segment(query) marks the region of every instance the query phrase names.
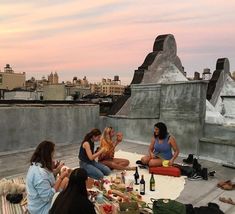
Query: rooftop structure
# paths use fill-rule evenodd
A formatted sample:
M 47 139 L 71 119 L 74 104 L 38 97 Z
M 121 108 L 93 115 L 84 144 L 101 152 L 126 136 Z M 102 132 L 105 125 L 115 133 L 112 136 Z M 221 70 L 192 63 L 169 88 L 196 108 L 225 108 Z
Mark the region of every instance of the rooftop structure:
M 125 86 L 123 85 L 121 85 L 121 79 L 120 81 L 119 76 L 115 75 L 113 80 L 112 80 L 108 78 L 107 79 L 103 78 L 102 77 L 102 81 L 98 83 L 92 85 L 92 92 L 97 93 L 102 93 L 106 95 L 123 95 L 125 88 Z
M 4 68 L 4 72 L 1 72 L 0 70 L 0 89 L 11 90 L 15 88 L 21 88 L 25 87 L 25 82 L 26 76 L 25 72 L 21 73 L 15 73 L 11 66 L 9 64 L 5 64 L 7 65 Z

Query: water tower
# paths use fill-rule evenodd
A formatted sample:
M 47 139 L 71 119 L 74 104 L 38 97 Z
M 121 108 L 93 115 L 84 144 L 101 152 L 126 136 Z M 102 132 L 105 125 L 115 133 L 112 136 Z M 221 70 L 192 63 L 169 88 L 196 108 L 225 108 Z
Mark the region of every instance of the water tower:
M 114 81 L 118 83 L 118 81 L 121 85 L 121 82 L 118 75 L 115 75 L 114 77 Z

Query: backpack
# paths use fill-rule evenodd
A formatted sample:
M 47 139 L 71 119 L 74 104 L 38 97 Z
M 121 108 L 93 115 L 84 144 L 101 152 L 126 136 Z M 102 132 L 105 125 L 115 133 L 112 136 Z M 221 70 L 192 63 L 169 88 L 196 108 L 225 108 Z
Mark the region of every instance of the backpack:
M 152 208 L 153 214 L 186 214 L 186 209 L 185 205 L 181 203 L 174 200 L 168 199 L 162 199 L 154 200 L 156 199 L 152 199 L 150 200 L 154 203 L 153 204 Z

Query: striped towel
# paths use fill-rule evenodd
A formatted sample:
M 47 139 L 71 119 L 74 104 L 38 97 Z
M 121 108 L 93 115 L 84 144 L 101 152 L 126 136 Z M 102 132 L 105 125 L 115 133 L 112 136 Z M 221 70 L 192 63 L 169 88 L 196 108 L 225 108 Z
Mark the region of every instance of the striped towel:
M 6 200 L 6 195 L 2 195 L 1 197 L 0 195 L 0 213 L 3 214 L 24 214 L 28 213 L 26 204 L 22 206 L 21 206 L 20 202 L 19 204 L 13 204 Z M 24 184 L 26 183 L 22 177 L 18 177 L 16 178 L 9 180 L 13 182 L 15 183 Z M 26 196 L 26 194 L 24 194 L 24 199 Z

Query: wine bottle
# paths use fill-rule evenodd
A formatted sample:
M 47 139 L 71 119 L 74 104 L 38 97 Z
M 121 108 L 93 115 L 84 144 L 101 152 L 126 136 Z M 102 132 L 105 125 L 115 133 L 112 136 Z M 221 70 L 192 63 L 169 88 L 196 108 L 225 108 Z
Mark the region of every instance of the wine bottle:
M 152 172 L 150 180 L 150 191 L 155 191 L 155 180 Z
M 144 175 L 141 175 L 140 186 L 140 193 L 141 195 L 145 195 L 145 184 Z
M 139 177 L 138 168 L 137 166 L 134 174 L 135 184 L 138 185 L 139 184 L 138 181 Z

